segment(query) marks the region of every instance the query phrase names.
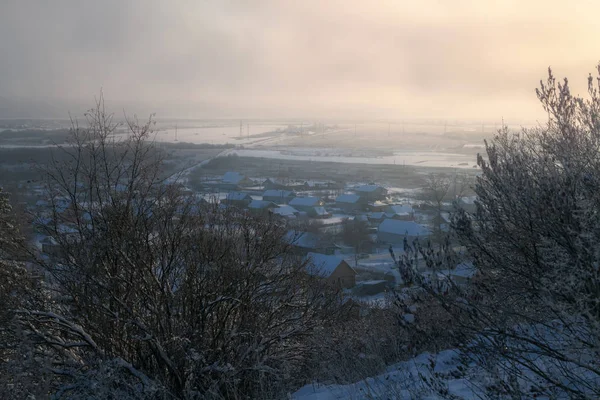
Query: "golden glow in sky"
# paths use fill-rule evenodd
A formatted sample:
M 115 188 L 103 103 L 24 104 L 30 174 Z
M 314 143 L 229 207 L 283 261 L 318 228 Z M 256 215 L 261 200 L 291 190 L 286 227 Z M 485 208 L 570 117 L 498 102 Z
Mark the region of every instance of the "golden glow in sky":
M 7 0 L 0 5 L 0 94 L 5 98 L 33 99 L 42 98 L 87 103 L 102 87 L 108 100 L 173 116 L 222 117 L 242 115 L 260 117 L 313 116 L 399 118 L 411 117 L 484 118 L 540 118 L 542 114 L 533 90 L 551 65 L 558 77 L 569 76 L 574 92 L 584 94 L 587 75 L 600 60 L 600 25 L 596 20 L 600 12 L 600 2 L 585 1 L 405 1 L 399 0 L 361 1 L 357 0 L 177 1 L 172 2 L 137 0 L 30 2 Z

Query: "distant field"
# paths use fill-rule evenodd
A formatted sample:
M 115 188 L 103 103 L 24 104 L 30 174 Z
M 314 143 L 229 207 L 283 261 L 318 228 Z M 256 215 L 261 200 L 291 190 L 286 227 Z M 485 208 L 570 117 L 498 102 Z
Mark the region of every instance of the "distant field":
M 388 186 L 406 188 L 419 188 L 423 186 L 428 173 L 440 173 L 453 174 L 455 170 L 448 168 L 438 168 L 392 165 L 344 164 L 329 162 L 278 160 L 263 158 L 231 156 L 216 159 L 204 166 L 193 171 L 190 176 L 191 181 L 199 182 L 203 177 L 221 175 L 228 171 L 239 171 L 253 178 L 266 177 L 283 177 L 301 180 L 334 180 L 340 182 L 375 182 Z M 473 175 L 479 172 L 478 170 L 460 170 Z

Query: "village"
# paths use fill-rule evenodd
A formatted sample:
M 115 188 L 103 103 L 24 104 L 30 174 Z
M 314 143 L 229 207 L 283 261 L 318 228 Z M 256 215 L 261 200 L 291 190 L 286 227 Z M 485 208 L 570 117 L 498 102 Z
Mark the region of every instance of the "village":
M 289 244 L 293 253 L 305 259 L 310 266 L 307 272 L 321 277 L 344 291 L 346 298 L 373 307 L 385 306 L 392 290 L 401 290 L 407 286 L 397 262 L 408 244 L 436 242 L 449 231 L 450 215 L 455 206 L 460 206 L 470 213 L 475 211 L 474 196 L 460 196 L 450 193 L 437 205 L 413 185 L 405 188 L 371 182 L 342 182 L 338 180 L 307 180 L 285 177 L 251 177 L 235 170 L 204 177 L 200 185 L 189 185 L 189 178 L 176 182 L 187 196 L 191 196 L 202 203 L 214 205 L 222 209 L 230 208 L 247 213 L 281 220 L 289 229 L 285 239 Z M 60 212 L 68 212 L 70 200 L 65 198 L 48 199 L 42 183 L 31 179 L 20 183 L 23 193 L 23 207 L 31 214 L 44 215 L 51 207 Z M 473 275 L 474 270 L 466 259 L 452 270 L 432 271 L 422 262 L 418 269 L 419 274 L 426 276 L 434 274 L 441 280 L 449 280 L 458 285 L 466 284 Z M 58 246 L 54 238 L 32 231 L 33 243 L 43 253 L 51 255 Z
M 229 171 L 220 176 L 208 177 L 203 181 L 201 190 L 194 194 L 208 202 L 217 202 L 221 208 L 234 207 L 250 213 L 285 219 L 290 229 L 286 238 L 296 254 L 306 257 L 311 266 L 310 272 L 318 275 L 344 289 L 349 298 L 372 306 L 383 305 L 390 290 L 405 287 L 395 258 L 404 253 L 406 243 L 428 243 L 449 230 L 450 214 L 456 205 L 472 213 L 475 209 L 474 196 L 459 197 L 453 202 L 445 202 L 438 207 L 415 196 L 415 191 L 398 188 L 387 188 L 374 182 L 341 183 L 334 181 L 322 181 L 267 177 L 255 178 L 236 171 Z M 469 262 L 461 262 L 455 269 L 442 271 L 430 271 L 423 265 L 418 272 L 426 275 L 435 273 L 440 280 L 450 280 L 459 285 L 466 284 L 473 275 L 474 269 Z

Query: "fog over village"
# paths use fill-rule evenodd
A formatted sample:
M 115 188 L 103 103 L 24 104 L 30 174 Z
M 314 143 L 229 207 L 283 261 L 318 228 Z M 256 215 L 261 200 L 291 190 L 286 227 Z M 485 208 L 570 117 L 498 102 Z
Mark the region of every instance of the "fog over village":
M 4 1 L 0 10 L 0 399 L 283 399 L 306 400 L 363 399 L 600 399 L 600 58 L 597 45 L 599 4 L 585 0 L 569 3 L 536 0 L 489 3 L 472 1 L 214 1 Z

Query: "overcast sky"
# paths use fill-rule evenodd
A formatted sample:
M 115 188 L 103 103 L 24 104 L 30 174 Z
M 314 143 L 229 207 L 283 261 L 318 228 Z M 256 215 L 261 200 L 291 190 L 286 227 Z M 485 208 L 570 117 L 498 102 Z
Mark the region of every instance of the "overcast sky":
M 0 0 L 0 116 L 22 116 L 29 105 L 41 113 L 63 115 L 82 104 L 89 105 L 101 88 L 110 103 L 139 112 L 157 111 L 159 117 L 245 117 L 268 118 L 282 117 L 389 118 L 432 117 L 486 119 L 543 117 L 533 91 L 550 65 L 559 77 L 569 76 L 576 93 L 583 93 L 587 76 L 600 59 L 600 1 L 572 1 L 534 0 L 506 1 L 420 0 L 239 0 L 152 1 L 148 0 Z

